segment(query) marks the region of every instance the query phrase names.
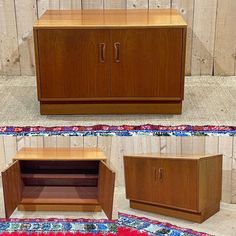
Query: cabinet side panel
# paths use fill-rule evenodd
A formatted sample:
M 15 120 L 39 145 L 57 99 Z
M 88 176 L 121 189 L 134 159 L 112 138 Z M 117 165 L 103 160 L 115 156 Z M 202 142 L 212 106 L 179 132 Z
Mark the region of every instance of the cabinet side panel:
M 221 199 L 222 179 L 222 156 L 218 156 L 214 157 L 210 157 L 199 161 L 199 210 L 202 211 L 202 210 L 210 208 L 212 205 L 219 204 Z
M 4 171 L 2 173 L 2 181 L 3 185 L 4 201 L 6 218 L 9 218 L 16 208 L 19 203 L 20 203 L 22 190 L 22 186 L 20 172 L 20 168 L 19 161 L 15 161 L 11 166 Z
M 186 54 L 186 42 L 187 32 L 187 28 L 183 28 L 183 36 L 182 51 L 182 65 L 181 80 L 181 87 L 182 99 L 184 99 L 184 90 L 185 74 L 185 70 Z
M 35 29 L 33 29 L 34 44 L 35 58 L 35 62 L 36 74 L 37 84 L 37 88 L 38 100 L 40 100 L 41 96 L 40 79 L 40 71 L 39 60 L 38 43 L 38 31 Z

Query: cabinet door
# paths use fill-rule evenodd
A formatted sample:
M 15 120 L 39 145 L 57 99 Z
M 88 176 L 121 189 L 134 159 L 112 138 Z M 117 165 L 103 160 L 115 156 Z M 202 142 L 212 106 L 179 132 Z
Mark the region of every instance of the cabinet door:
M 157 174 L 155 186 L 161 190 L 157 193 L 159 194 L 155 196 L 156 202 L 169 206 L 183 209 L 196 211 L 197 209 L 197 160 L 164 160 L 162 166 L 158 169 Z
M 2 173 L 3 192 L 4 198 L 5 212 L 6 218 L 9 218 L 14 211 L 21 200 L 22 186 L 21 180 L 20 169 L 19 161 L 16 161 L 5 170 Z
M 105 97 L 109 95 L 110 83 L 110 66 L 106 64 L 110 64 L 109 41 L 109 31 L 92 29 L 93 30 L 83 29 L 39 29 L 37 33 L 39 63 L 40 91 L 41 91 L 39 95 L 45 101 L 52 99 L 57 100 L 78 100 L 82 98 L 88 98 Z
M 101 206 L 106 215 L 107 215 L 108 219 L 112 219 L 113 200 L 114 194 L 115 177 L 115 173 L 109 168 L 105 162 L 101 161 L 100 162 L 99 167 L 99 171 L 98 190 L 98 199 Z
M 161 189 L 155 188 L 154 189 L 155 178 L 155 174 L 156 170 L 160 165 L 161 161 L 150 158 L 143 158 L 137 157 L 139 158 L 125 156 L 124 159 L 125 178 L 126 194 L 127 199 L 136 200 L 147 202 L 153 202 L 153 195 L 159 194 L 157 192 Z
M 113 53 L 111 77 L 111 96 L 117 97 L 121 96 L 132 97 L 155 97 L 175 99 L 180 100 L 182 93 L 181 87 L 183 78 L 182 73 L 183 29 L 178 29 L 159 28 L 157 29 L 133 29 L 111 30 L 111 36 L 113 48 Z

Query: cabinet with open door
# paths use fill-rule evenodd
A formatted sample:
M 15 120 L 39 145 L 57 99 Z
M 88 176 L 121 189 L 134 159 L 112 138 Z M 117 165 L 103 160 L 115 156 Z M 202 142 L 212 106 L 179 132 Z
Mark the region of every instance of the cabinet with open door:
M 94 212 L 103 210 L 109 219 L 112 219 L 112 213 L 114 189 L 115 174 L 106 163 L 106 158 L 100 150 L 95 148 L 84 149 L 76 148 L 23 148 L 15 156 L 13 162 L 7 169 L 2 172 L 3 191 L 4 195 L 5 211 L 7 218 L 11 216 L 15 209 L 27 211 L 36 211 L 40 210 L 55 211 L 85 211 Z

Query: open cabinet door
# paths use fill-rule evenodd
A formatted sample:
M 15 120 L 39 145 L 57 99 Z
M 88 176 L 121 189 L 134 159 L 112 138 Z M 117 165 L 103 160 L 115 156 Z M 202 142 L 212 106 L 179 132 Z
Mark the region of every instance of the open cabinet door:
M 98 191 L 98 196 L 99 202 L 102 208 L 106 215 L 107 215 L 108 219 L 112 219 L 113 199 L 114 194 L 115 174 L 107 165 L 105 162 L 101 161 L 100 160 L 99 168 L 99 172 Z
M 20 168 L 19 161 L 15 161 L 14 163 L 10 165 L 7 169 L 2 172 L 2 180 L 4 197 L 5 211 L 6 218 L 9 218 L 16 208 L 19 203 L 20 203 L 21 198 L 22 186 L 20 172 Z

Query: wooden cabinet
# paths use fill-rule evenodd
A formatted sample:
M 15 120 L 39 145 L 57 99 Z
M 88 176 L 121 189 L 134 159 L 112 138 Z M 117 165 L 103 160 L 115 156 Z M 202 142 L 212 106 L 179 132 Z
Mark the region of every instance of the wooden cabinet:
M 38 98 L 40 102 L 41 114 L 68 114 L 111 113 L 181 113 L 184 90 L 184 71 L 186 35 L 186 24 L 179 13 L 175 10 L 161 9 L 163 10 L 104 10 L 60 11 L 52 10 L 45 13 L 34 25 L 34 32 L 37 76 Z
M 124 156 L 126 195 L 127 199 L 130 199 L 130 206 L 134 208 L 182 218 L 198 222 L 202 222 L 218 211 L 219 211 L 221 196 L 222 172 L 222 155 L 209 156 L 199 155 L 185 155 L 179 156 L 155 154 L 141 154 L 143 155 Z
M 2 178 L 6 218 L 10 217 L 14 210 L 18 207 L 19 210 L 53 210 L 51 211 L 59 210 L 63 211 L 67 210 L 72 211 L 99 211 L 103 210 L 110 220 L 112 217 L 112 212 L 114 189 L 115 174 L 105 162 L 106 158 L 102 152 L 98 149 L 85 149 L 73 148 L 69 149 L 63 148 L 23 148 L 16 155 L 13 162 L 6 170 L 2 172 Z

